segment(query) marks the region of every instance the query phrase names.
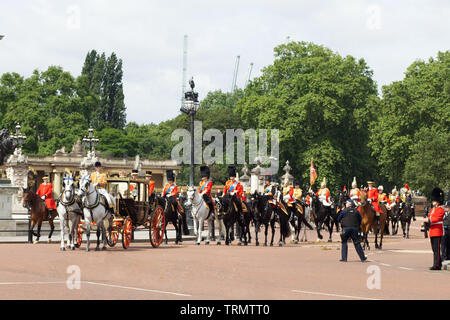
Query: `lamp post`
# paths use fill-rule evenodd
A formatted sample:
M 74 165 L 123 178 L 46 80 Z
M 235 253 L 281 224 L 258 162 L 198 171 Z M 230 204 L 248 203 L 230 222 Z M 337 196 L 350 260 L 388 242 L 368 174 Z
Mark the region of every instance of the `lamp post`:
M 16 126 L 16 130 L 15 135 L 11 135 L 12 138 L 16 141 L 18 146 L 16 147 L 19 148 L 21 151 L 21 147 L 25 142 L 27 137 L 26 136 L 21 134 L 21 127 L 19 123 Z
M 192 77 L 189 82 L 191 90 L 185 93 L 184 107 L 183 105 L 180 110 L 184 113 L 190 116 L 190 123 L 191 131 L 190 129 L 191 139 L 191 143 L 190 164 L 190 168 L 189 185 L 192 186 L 194 185 L 194 117 L 199 107 L 198 94 L 197 92 L 194 92 L 195 84 Z
M 99 139 L 93 136 L 94 130 L 91 126 L 88 131 L 89 133 L 89 135 L 84 137 L 82 141 L 85 146 L 85 147 L 89 147 L 90 152 L 92 153 L 92 151 L 96 149 L 94 148 L 98 145 Z

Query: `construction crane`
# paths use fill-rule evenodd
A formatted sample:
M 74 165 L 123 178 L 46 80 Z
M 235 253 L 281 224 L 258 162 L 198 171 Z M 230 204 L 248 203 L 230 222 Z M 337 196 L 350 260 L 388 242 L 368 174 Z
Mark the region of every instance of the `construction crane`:
M 233 76 L 231 91 L 231 93 L 235 93 L 234 92 L 236 88 L 237 77 L 239 66 L 240 59 L 240 55 L 239 54 L 236 58 L 235 68 Z
M 246 88 L 248 83 L 250 80 L 251 75 L 254 63 L 252 62 L 249 67 L 248 73 L 246 78 L 246 82 L 245 83 L 244 88 Z
M 182 107 L 184 107 L 184 101 L 186 89 L 186 85 L 187 69 L 187 51 L 188 39 L 188 35 L 184 35 L 183 55 L 183 66 L 182 85 L 181 104 Z

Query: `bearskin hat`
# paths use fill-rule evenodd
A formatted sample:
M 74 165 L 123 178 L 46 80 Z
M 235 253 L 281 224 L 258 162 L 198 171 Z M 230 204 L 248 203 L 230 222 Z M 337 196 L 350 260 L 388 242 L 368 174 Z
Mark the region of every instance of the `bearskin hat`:
M 167 180 L 170 181 L 175 181 L 175 176 L 173 170 L 166 170 Z
M 439 188 L 435 188 L 432 190 L 431 197 L 431 201 L 436 201 L 440 203 L 438 204 L 442 204 L 444 201 L 444 191 Z
M 200 167 L 201 177 L 211 178 L 210 177 L 210 170 L 208 166 L 202 166 Z
M 236 170 L 235 166 L 229 166 L 228 169 L 228 176 L 231 177 L 235 177 L 237 176 L 236 171 Z

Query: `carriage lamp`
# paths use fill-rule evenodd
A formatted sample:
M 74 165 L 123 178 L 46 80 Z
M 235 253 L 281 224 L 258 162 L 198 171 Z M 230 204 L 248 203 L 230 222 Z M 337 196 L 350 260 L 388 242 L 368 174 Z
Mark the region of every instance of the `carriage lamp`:
M 19 123 L 16 126 L 16 130 L 15 135 L 11 135 L 11 136 L 17 143 L 20 149 L 25 142 L 27 137 L 26 136 L 21 134 L 21 127 Z
M 84 137 L 82 141 L 86 148 L 90 148 L 88 149 L 92 152 L 98 144 L 99 140 L 98 138 L 94 137 L 93 132 L 94 134 L 94 130 L 91 126 L 88 131 L 89 135 Z

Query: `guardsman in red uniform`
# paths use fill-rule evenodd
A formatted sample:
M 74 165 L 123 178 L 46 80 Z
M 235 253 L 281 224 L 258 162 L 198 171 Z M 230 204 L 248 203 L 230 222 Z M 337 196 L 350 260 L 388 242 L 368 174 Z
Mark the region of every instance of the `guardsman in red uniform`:
M 53 188 L 52 183 L 49 182 L 49 177 L 50 176 L 46 175 L 43 178 L 43 182 L 39 187 L 36 193 L 41 199 L 45 201 L 47 209 L 48 209 L 48 219 L 51 219 L 51 216 L 53 212 L 53 210 L 56 210 L 56 204 L 53 198 L 52 194 L 52 190 Z
M 429 270 L 441 270 L 442 264 L 440 253 L 441 241 L 443 234 L 443 222 L 445 211 L 442 206 L 444 201 L 444 192 L 438 188 L 433 188 L 431 195 L 431 199 L 433 207 L 426 222 L 429 224 L 429 235 L 434 256 L 433 261 L 433 265 Z
M 148 191 L 148 195 L 149 199 L 153 199 L 154 198 L 154 194 L 155 182 L 156 181 L 152 180 L 152 171 L 146 171 L 145 179 L 148 183 L 148 187 L 149 187 Z
M 239 190 L 243 189 L 242 185 L 236 179 L 236 168 L 233 166 L 229 166 L 228 169 L 229 180 L 226 183 L 224 188 L 223 193 L 224 196 L 229 193 L 233 196 L 234 194 L 235 198 L 233 201 L 237 207 L 239 212 L 242 213 L 242 207 L 240 199 L 238 193 L 240 192 Z
M 210 170 L 208 166 L 201 166 L 200 169 L 202 179 L 199 184 L 199 188 L 198 191 L 201 195 L 203 198 L 209 209 L 209 215 L 214 214 L 215 211 L 214 202 L 211 192 L 213 186 L 213 182 L 210 178 Z
M 179 203 L 177 198 L 178 190 L 177 186 L 174 181 L 175 181 L 175 178 L 173 170 L 166 170 L 167 181 L 168 181 L 164 187 L 162 194 L 162 197 L 166 197 L 170 203 L 177 206 L 178 212 L 183 213 L 184 211 L 180 204 Z

